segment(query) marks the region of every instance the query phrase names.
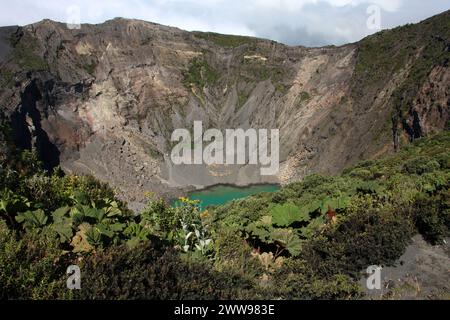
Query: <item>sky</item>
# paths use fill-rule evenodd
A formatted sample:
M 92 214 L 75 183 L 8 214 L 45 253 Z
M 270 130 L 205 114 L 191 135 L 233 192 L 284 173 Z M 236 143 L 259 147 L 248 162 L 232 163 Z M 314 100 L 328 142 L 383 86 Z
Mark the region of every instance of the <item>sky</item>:
M 220 33 L 252 36 L 270 39 L 290 45 L 318 46 L 329 45 L 339 45 L 357 41 L 368 35 L 384 29 L 410 23 L 418 22 L 434 15 L 450 9 L 450 0 L 48 0 L 44 1 L 28 0 L 0 0 L 0 26 L 30 24 L 46 18 L 66 23 L 100 23 L 116 17 L 140 19 L 176 27 L 190 31 L 211 31 Z

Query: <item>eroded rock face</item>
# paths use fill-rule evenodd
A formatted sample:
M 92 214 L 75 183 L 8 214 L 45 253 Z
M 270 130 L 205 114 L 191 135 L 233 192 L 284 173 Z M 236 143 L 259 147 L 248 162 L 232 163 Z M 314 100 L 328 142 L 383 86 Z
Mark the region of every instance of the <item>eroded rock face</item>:
M 447 125 L 446 121 L 450 118 L 449 114 L 450 110 L 449 106 L 450 100 L 450 68 L 447 66 L 436 66 L 431 72 L 426 80 L 421 87 L 418 95 L 415 99 L 412 107 L 412 111 L 408 122 L 411 129 L 416 130 L 416 134 L 421 133 L 424 135 L 432 134 L 440 131 Z
M 10 57 L 1 63 L 13 76 L 9 83 L 2 85 L 0 100 L 7 116 L 16 116 L 18 139 L 29 147 L 39 139 L 41 153 L 54 158 L 49 166 L 59 164 L 67 171 L 92 175 L 115 186 L 128 202 L 141 202 L 146 190 L 169 196 L 184 188 L 212 185 L 221 182 L 244 184 L 264 182 L 292 182 L 314 172 L 334 174 L 361 159 L 368 158 L 393 150 L 392 125 L 392 95 L 409 75 L 411 61 L 388 76 L 381 88 L 375 87 L 362 100 L 353 96 L 355 68 L 358 62 L 360 47 L 358 43 L 339 47 L 311 48 L 285 46 L 271 41 L 250 38 L 226 36 L 188 32 L 143 21 L 116 19 L 100 25 L 82 25 L 81 30 L 69 30 L 65 25 L 47 20 L 26 27 L 10 29 L 13 41 Z M 250 128 L 280 129 L 280 154 L 281 166 L 278 176 L 260 177 L 258 168 L 250 166 L 218 166 L 173 167 L 169 156 L 173 144 L 169 140 L 175 128 L 191 128 L 195 120 L 202 120 L 205 129 Z M 435 66 L 421 86 L 411 108 L 411 128 L 420 124 L 421 135 L 443 130 L 449 119 L 449 65 L 441 64 Z M 32 58 L 43 63 L 17 59 L 19 50 L 32 50 Z M 441 19 L 449 20 L 447 12 Z

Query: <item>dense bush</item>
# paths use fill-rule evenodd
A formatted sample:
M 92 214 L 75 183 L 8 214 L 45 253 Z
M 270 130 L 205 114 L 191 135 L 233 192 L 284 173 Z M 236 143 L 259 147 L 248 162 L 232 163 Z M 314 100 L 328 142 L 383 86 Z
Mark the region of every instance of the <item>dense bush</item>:
M 231 270 L 239 274 L 253 278 L 264 275 L 264 267 L 252 253 L 254 250 L 246 240 L 245 241 L 239 231 L 232 229 L 225 228 L 217 232 L 214 237 L 215 253 L 215 267 L 220 271 L 227 270 Z
M 156 240 L 141 245 L 131 250 L 125 246 L 111 247 L 103 252 L 86 257 L 80 266 L 83 276 L 82 285 L 83 289 L 76 293 L 75 298 L 88 299 L 109 299 L 113 297 L 119 299 L 235 299 L 254 298 L 252 281 L 246 280 L 235 274 L 224 272 L 215 272 L 209 261 L 194 261 L 184 260 L 174 249 L 165 247 Z
M 277 284 L 273 289 L 281 297 L 285 299 L 354 299 L 362 296 L 361 290 L 358 285 L 352 278 L 346 275 L 337 273 L 333 274 L 329 277 L 318 277 L 314 270 L 314 266 L 309 264 L 305 260 L 299 259 L 287 261 L 285 265 L 275 273 L 274 277 Z
M 156 238 L 133 249 L 123 246 L 113 246 L 101 251 L 91 253 L 78 260 L 73 254 L 63 253 L 55 236 L 48 228 L 42 232 L 28 232 L 20 239 L 1 222 L 0 230 L 0 298 L 17 299 L 148 299 L 236 299 L 255 298 L 252 280 L 243 278 L 230 272 L 216 272 L 209 261 L 191 261 L 182 257 L 172 248 L 168 247 L 161 241 Z M 66 269 L 71 264 L 79 265 L 81 272 L 81 290 L 70 291 L 66 287 Z
M 65 275 L 66 269 L 69 264 L 69 256 L 64 254 L 60 248 L 55 236 L 51 231 L 47 229 L 40 233 L 36 231 L 26 233 L 20 236 L 17 232 L 9 230 L 5 224 L 0 220 L 0 299 L 47 299 L 64 298 L 69 293 L 66 288 Z
M 440 167 L 439 161 L 433 160 L 427 157 L 418 157 L 410 160 L 405 163 L 404 168 L 407 173 L 414 174 L 420 174 L 418 175 L 428 172 L 433 172 L 434 170 L 438 170 Z
M 302 257 L 309 265 L 314 266 L 316 274 L 328 277 L 338 273 L 350 275 L 357 278 L 360 272 L 371 265 L 385 265 L 394 262 L 404 251 L 413 234 L 413 226 L 402 211 L 376 211 L 372 209 L 365 210 L 361 208 L 358 212 L 344 218 L 338 225 L 326 228 L 322 234 L 317 236 L 304 246 Z
M 449 190 L 441 192 L 435 196 L 431 197 L 422 195 L 417 199 L 413 207 L 414 209 L 414 218 L 417 229 L 424 237 L 427 240 L 434 244 L 438 243 L 445 237 L 450 236 L 450 194 Z

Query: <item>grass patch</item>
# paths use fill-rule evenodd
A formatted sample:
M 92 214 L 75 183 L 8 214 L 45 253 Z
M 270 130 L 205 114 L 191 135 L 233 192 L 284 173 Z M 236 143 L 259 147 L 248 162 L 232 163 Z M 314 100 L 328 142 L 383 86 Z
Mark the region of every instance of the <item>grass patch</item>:
M 87 73 L 91 75 L 94 75 L 96 67 L 97 67 L 97 63 L 93 61 L 94 62 L 88 63 L 86 63 L 83 67 L 84 71 L 85 69 Z
M 245 44 L 249 44 L 256 43 L 257 39 L 251 37 L 232 35 L 227 35 L 210 32 L 193 32 L 196 37 L 212 42 L 217 45 L 223 47 L 231 48 L 235 48 Z
M 394 94 L 395 98 L 394 104 L 400 109 L 405 109 L 411 101 L 420 86 L 433 67 L 448 62 L 450 58 L 450 53 L 448 49 L 448 41 L 444 40 L 450 38 L 449 12 L 443 14 L 416 25 L 407 25 L 378 33 L 362 40 L 359 44 L 356 64 L 352 87 L 352 96 L 358 100 L 369 94 L 376 92 L 390 80 L 395 73 L 406 67 L 407 63 L 412 62 L 412 69 L 407 79 Z
M 249 97 L 249 95 L 247 93 L 243 92 L 239 92 L 238 95 L 238 109 L 242 108 L 243 105 L 248 101 Z
M 215 84 L 219 77 L 219 75 L 216 70 L 209 65 L 204 59 L 195 58 L 192 62 L 188 70 L 183 73 L 184 78 L 183 82 L 186 87 L 190 87 L 195 86 L 201 88 Z
M 150 147 L 146 150 L 148 150 L 148 153 L 152 158 L 157 159 L 162 158 L 162 154 L 157 149 L 153 147 Z
M 14 75 L 12 71 L 6 67 L 0 70 L 0 86 L 3 87 L 8 87 L 12 84 L 14 79 Z
M 300 98 L 299 96 L 300 102 L 300 103 L 310 100 L 311 98 L 309 93 L 305 91 L 304 91 L 300 93 Z
M 275 86 L 276 91 L 281 93 L 282 94 L 286 94 L 289 88 L 285 84 L 281 83 L 276 83 Z
M 14 47 L 12 54 L 13 61 L 22 69 L 26 71 L 39 71 L 48 70 L 49 68 L 47 62 L 37 53 L 39 46 L 37 40 L 27 33 L 25 33 L 22 38 L 20 38 L 15 44 L 13 40 L 12 43 Z

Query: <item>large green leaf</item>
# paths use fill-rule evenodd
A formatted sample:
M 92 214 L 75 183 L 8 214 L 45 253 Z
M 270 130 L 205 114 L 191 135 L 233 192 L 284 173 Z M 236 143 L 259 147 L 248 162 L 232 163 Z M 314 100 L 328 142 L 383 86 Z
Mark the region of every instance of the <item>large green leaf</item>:
M 351 198 L 350 196 L 342 196 L 338 197 L 330 198 L 326 198 L 322 201 L 321 210 L 323 214 L 327 212 L 329 208 L 331 208 L 335 210 L 344 209 L 350 204 Z
M 133 237 L 127 241 L 126 244 L 130 249 L 131 247 L 131 249 L 136 247 L 141 241 L 142 240 L 138 237 Z
M 105 216 L 106 214 L 104 210 L 103 209 L 99 209 L 86 206 L 83 206 L 83 212 L 86 217 L 90 217 L 95 219 L 97 223 L 98 222 L 101 222 Z
M 31 202 L 26 198 L 20 195 L 16 194 L 10 190 L 6 190 L 1 194 L 0 205 L 0 212 L 3 211 L 8 214 L 15 214 L 15 213 L 28 210 L 31 206 Z
M 114 232 L 110 229 L 108 225 L 101 223 L 100 224 L 96 224 L 95 227 L 101 234 L 106 236 L 110 238 L 112 238 L 114 236 Z
M 269 244 L 273 242 L 271 235 L 273 228 L 271 225 L 267 225 L 264 223 L 260 221 L 257 222 L 249 224 L 246 228 L 246 232 L 257 238 L 261 241 L 265 243 Z
M 282 229 L 278 228 L 273 230 L 271 235 L 275 243 L 276 243 L 285 249 L 293 256 L 297 256 L 300 252 L 302 243 L 299 237 L 294 233 L 292 229 Z
M 109 217 L 113 217 L 121 215 L 122 213 L 117 202 L 117 201 L 109 199 L 104 199 L 105 205 L 105 211 L 107 216 Z
M 58 233 L 60 237 L 60 241 L 63 243 L 68 241 L 72 239 L 73 234 L 72 225 L 72 218 L 65 215 L 71 210 L 68 206 L 67 206 L 56 209 L 52 214 L 53 220 L 52 228 Z
M 126 226 L 126 224 L 124 223 L 112 223 L 114 224 L 110 224 L 109 227 L 113 232 L 119 232 L 123 231 Z
M 86 238 L 87 240 L 90 245 L 95 246 L 93 247 L 99 246 L 102 244 L 101 239 L 101 233 L 96 229 L 98 228 L 91 227 L 85 232 Z
M 84 192 L 77 190 L 76 189 L 73 193 L 72 197 L 75 201 L 78 204 L 85 205 L 89 204 L 89 199 L 88 195 Z
M 54 221 L 58 221 L 62 219 L 62 218 L 66 216 L 66 215 L 70 210 L 71 209 L 67 206 L 56 209 L 52 214 L 52 216 Z
M 28 211 L 23 213 L 19 213 L 16 217 L 16 221 L 23 224 L 25 228 L 43 227 L 47 223 L 48 217 L 46 216 L 44 211 L 40 209 L 33 211 Z
M 122 213 L 120 209 L 116 207 L 109 207 L 106 209 L 106 213 L 108 217 L 111 217 L 120 216 Z
M 67 242 L 68 241 L 72 239 L 73 235 L 72 224 L 72 220 L 69 218 L 64 217 L 59 220 L 60 221 L 52 223 L 52 228 L 59 234 L 61 243 Z
M 302 228 L 301 229 L 301 235 L 305 238 L 311 238 L 320 227 L 321 226 L 323 225 L 325 221 L 324 216 L 319 216 L 311 221 L 308 225 Z
M 126 235 L 129 237 L 135 237 L 140 239 L 143 240 L 147 239 L 147 238 L 150 233 L 149 229 L 148 229 L 137 223 L 133 221 L 133 222 L 128 223 L 130 224 L 125 228 L 124 233 Z
M 84 222 L 84 218 L 85 216 L 83 212 L 83 209 L 78 207 L 79 206 L 74 206 L 76 207 L 71 208 L 69 214 L 72 219 L 73 224 L 75 228 Z
M 297 206 L 291 203 L 286 203 L 286 204 L 274 206 L 271 210 L 273 224 L 281 227 L 285 227 L 290 225 L 295 222 L 305 222 L 310 220 L 310 217 L 307 211 L 301 209 Z

